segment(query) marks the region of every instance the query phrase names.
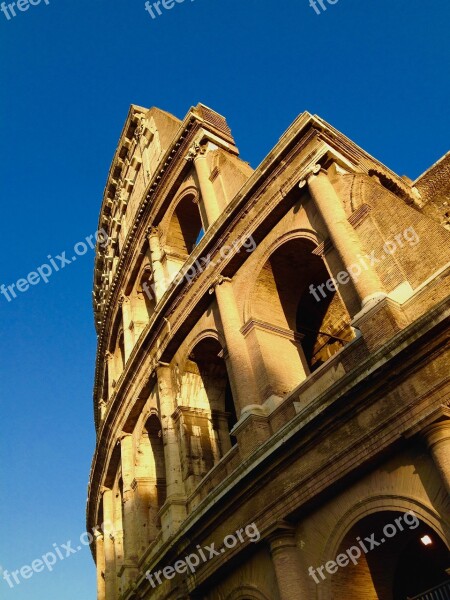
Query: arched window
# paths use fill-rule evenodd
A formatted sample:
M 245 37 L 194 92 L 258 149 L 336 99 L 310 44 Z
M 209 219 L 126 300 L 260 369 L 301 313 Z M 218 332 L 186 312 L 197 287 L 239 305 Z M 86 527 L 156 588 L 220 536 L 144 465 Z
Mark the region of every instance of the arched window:
M 158 534 L 160 527 L 158 514 L 166 499 L 166 471 L 163 440 L 161 423 L 157 415 L 153 413 L 147 420 L 143 428 L 138 448 L 136 471 L 136 493 L 139 499 L 139 516 L 141 527 L 140 535 L 143 540 L 143 544 L 153 541 Z M 146 534 L 142 535 L 145 530 Z
M 108 375 L 107 379 L 109 386 L 109 393 L 111 394 L 125 367 L 125 345 L 122 318 L 122 310 L 120 309 L 116 317 L 111 333 L 110 341 L 107 355 L 106 357 L 108 365 Z
M 299 334 L 300 344 L 309 369 L 313 371 L 354 337 L 350 324 L 350 317 L 338 294 L 327 289 L 324 297 L 313 293 L 317 285 L 326 282 L 330 277 L 323 260 L 313 253 L 316 244 L 307 239 L 295 239 L 287 242 L 274 251 L 265 265 L 258 279 L 257 285 L 258 303 L 257 308 L 258 316 L 262 316 L 266 322 L 276 324 L 293 332 Z
M 138 301 L 136 307 L 136 321 L 147 321 L 153 315 L 156 305 L 156 296 L 154 290 L 154 284 L 150 265 L 142 272 L 137 285 L 137 289 L 136 289 Z
M 338 293 L 329 291 L 325 298 L 314 296 L 315 285 L 326 282 L 330 277 L 322 259 L 313 253 L 316 244 L 308 238 L 296 238 L 288 241 L 277 248 L 266 261 L 257 278 L 251 296 L 250 317 L 246 326 L 246 334 L 249 346 L 256 357 L 254 361 L 255 376 L 262 398 L 276 397 L 283 398 L 312 372 L 354 337 L 348 312 Z
M 167 244 L 171 252 L 181 257 L 185 258 L 190 254 L 201 238 L 204 230 L 198 205 L 193 195 L 187 195 L 180 201 L 175 209 L 170 222 L 167 238 Z
M 191 353 L 190 359 L 196 366 L 211 414 L 213 426 L 218 447 L 218 456 L 222 457 L 236 441 L 234 437 L 230 436 L 230 431 L 237 422 L 237 417 L 229 378 L 220 343 L 215 338 L 206 338 L 197 344 Z
M 158 510 L 164 504 L 166 495 L 166 474 L 165 465 L 164 448 L 161 423 L 158 417 L 153 413 L 147 421 L 145 426 L 145 430 L 151 450 L 151 457 L 149 467 L 149 476 L 155 479 L 156 485 L 156 495 Z
M 194 487 L 231 448 L 237 442 L 230 432 L 237 420 L 231 387 L 220 343 L 212 337 L 207 337 L 195 345 L 184 366 L 181 382 L 181 401 L 185 408 L 182 413 L 184 438 L 183 450 L 185 457 L 184 463 L 188 465 L 185 471 L 185 477 L 191 477 L 192 481 L 188 484 Z
M 358 547 L 357 539 L 362 540 L 367 552 L 362 548 L 356 564 L 350 563 L 346 566 L 338 569 L 331 579 L 331 597 L 360 598 L 383 600 L 436 600 L 449 597 L 450 581 L 446 573 L 448 566 L 448 549 L 436 532 L 423 522 L 411 511 L 404 513 L 389 511 L 381 511 L 363 518 L 348 531 L 341 543 L 338 554 L 344 553 L 353 546 Z M 368 541 L 369 537 L 376 541 L 377 546 Z M 321 581 L 316 573 L 316 578 Z

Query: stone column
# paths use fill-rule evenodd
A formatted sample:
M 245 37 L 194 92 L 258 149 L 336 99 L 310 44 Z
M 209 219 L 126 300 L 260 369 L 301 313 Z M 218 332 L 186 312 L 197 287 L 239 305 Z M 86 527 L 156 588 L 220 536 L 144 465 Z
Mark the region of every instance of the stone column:
M 217 219 L 221 213 L 213 184 L 210 179 L 210 171 L 207 156 L 207 150 L 208 144 L 200 145 L 196 142 L 191 148 L 189 153 L 187 159 L 193 161 L 197 176 L 207 220 L 206 228 L 211 226 Z
M 176 530 L 186 517 L 186 503 L 185 492 L 183 484 L 179 446 L 172 416 L 175 410 L 175 394 L 173 389 L 170 366 L 164 363 L 158 363 L 156 369 L 158 384 L 159 407 L 164 447 L 164 454 L 166 477 L 166 501 L 161 511 L 161 523 L 164 537 L 168 536 L 170 532 Z
M 216 427 L 217 434 L 220 451 L 220 458 L 226 454 L 231 448 L 231 442 L 228 421 L 229 413 L 224 412 L 216 410 L 212 410 L 212 418 L 213 422 Z
M 130 328 L 130 325 L 132 321 L 132 311 L 130 299 L 125 296 L 120 297 L 120 302 L 122 309 L 122 319 L 124 335 L 124 340 L 125 362 L 126 363 L 132 351 L 134 345 L 134 341 L 132 331 Z
M 117 580 L 115 558 L 114 537 L 114 521 L 113 498 L 113 493 L 111 489 L 104 489 L 103 494 L 103 506 L 104 528 L 104 545 L 105 567 L 105 593 L 107 600 L 116 600 L 116 596 Z
M 135 478 L 132 485 L 134 492 L 135 527 L 136 541 L 135 545 L 137 549 L 138 558 L 141 558 L 148 546 L 156 537 L 157 533 L 153 529 L 153 524 L 149 518 L 149 505 L 155 493 L 155 482 L 154 478 L 144 477 L 139 476 Z
M 214 287 L 221 321 L 226 343 L 229 362 L 232 371 L 229 375 L 234 399 L 237 404 L 236 409 L 239 418 L 245 407 L 260 405 L 260 400 L 253 370 L 245 339 L 241 331 L 242 325 L 232 286 L 231 280 L 221 276 Z
M 99 531 L 95 531 L 96 555 L 97 583 L 97 600 L 106 600 L 105 572 L 105 564 L 104 539 L 104 535 Z
M 440 474 L 444 485 L 448 493 L 450 494 L 450 419 L 445 419 L 447 420 L 440 421 L 426 427 L 422 433 L 425 438 L 434 460 L 436 467 Z
M 153 275 L 153 283 L 152 288 L 154 292 L 156 300 L 157 304 L 167 288 L 167 283 L 162 262 L 162 252 L 160 240 L 159 231 L 157 227 L 150 227 L 147 231 Z
M 269 534 L 268 539 L 278 585 L 280 600 L 309 600 L 312 596 L 308 579 L 308 573 L 300 558 L 300 553 L 295 540 L 295 533 L 293 528 L 286 524 L 278 526 Z
M 136 511 L 133 484 L 135 474 L 134 463 L 134 457 L 133 436 L 130 434 L 124 434 L 120 441 L 121 447 L 121 461 L 123 489 L 123 524 L 122 524 L 124 535 L 124 566 L 125 570 L 132 570 L 136 568 L 138 558 L 136 544 L 137 539 L 135 521 Z
M 114 356 L 109 350 L 105 354 L 106 363 L 106 367 L 108 375 L 108 401 L 114 391 L 113 382 L 115 379 Z
M 311 173 L 307 176 L 306 180 L 312 197 L 326 226 L 333 244 L 346 270 L 352 264 L 361 265 L 360 258 L 364 256 L 364 250 L 357 233 L 349 222 L 341 200 L 328 177 L 327 173 L 321 170 L 318 164 Z M 372 267 L 361 268 L 361 275 L 353 283 L 360 299 L 362 307 L 375 300 L 385 297 L 386 293 L 378 275 Z M 301 187 L 306 184 L 302 181 Z

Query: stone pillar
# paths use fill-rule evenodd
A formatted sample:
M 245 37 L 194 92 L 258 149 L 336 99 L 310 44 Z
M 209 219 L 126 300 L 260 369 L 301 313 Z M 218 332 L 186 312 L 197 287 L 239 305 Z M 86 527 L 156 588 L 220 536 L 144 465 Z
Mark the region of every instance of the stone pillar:
M 162 252 L 160 240 L 159 231 L 157 227 L 150 227 L 147 231 L 153 275 L 153 285 L 151 286 L 154 292 L 157 304 L 159 302 L 168 286 L 164 272 L 164 268 L 162 264 Z
M 241 331 L 242 325 L 232 286 L 231 279 L 220 277 L 214 288 L 227 349 L 228 362 L 231 366 L 230 380 L 234 399 L 237 404 L 236 411 L 239 419 L 244 409 L 260 404 L 260 400 L 253 370 L 245 339 Z
M 231 448 L 231 442 L 228 421 L 229 413 L 224 412 L 216 410 L 212 410 L 212 417 L 213 423 L 216 429 L 220 451 L 220 458 L 224 456 Z
M 348 221 L 342 202 L 325 172 L 317 165 L 313 171 L 307 178 L 307 183 L 312 197 L 326 226 L 333 244 L 346 270 L 352 264 L 360 264 L 360 258 L 364 256 L 364 251 L 357 233 Z M 373 301 L 385 297 L 386 293 L 378 275 L 372 267 L 367 265 L 367 269 L 363 268 L 360 276 L 353 283 L 360 299 L 362 308 Z
M 278 526 L 269 534 L 268 539 L 278 585 L 280 600 L 308 600 L 312 597 L 307 569 L 302 563 L 299 550 L 296 543 L 294 529 L 288 525 L 283 524 Z
M 161 512 L 161 522 L 164 538 L 177 529 L 186 517 L 186 500 L 182 477 L 181 462 L 178 441 L 172 416 L 175 410 L 175 395 L 172 385 L 171 370 L 169 364 L 159 363 L 156 369 L 158 384 L 159 409 L 163 436 L 166 479 L 166 500 Z
M 425 438 L 434 460 L 436 467 L 440 474 L 446 490 L 450 495 L 450 419 L 446 419 L 432 424 L 426 427 L 422 433 Z
M 136 545 L 138 557 L 140 559 L 148 546 L 156 537 L 158 532 L 154 530 L 153 523 L 149 518 L 149 507 L 155 494 L 155 478 L 141 477 L 140 476 L 135 478 L 132 485 L 134 492 L 135 504 L 134 502 L 135 518 L 135 525 Z
M 104 528 L 104 545 L 105 567 L 105 593 L 107 600 L 116 600 L 117 596 L 116 597 L 117 580 L 115 559 L 114 536 L 114 521 L 113 498 L 113 493 L 111 489 L 104 489 L 103 494 L 103 506 Z
M 96 530 L 95 534 L 96 554 L 97 584 L 97 600 L 106 600 L 105 572 L 106 568 L 105 562 L 104 541 L 104 537 L 102 532 Z
M 114 355 L 108 350 L 105 355 L 106 363 L 106 367 L 108 375 L 108 400 L 109 400 L 114 391 L 113 381 L 115 380 Z
M 132 311 L 130 299 L 125 296 L 120 297 L 120 302 L 122 309 L 122 319 L 124 335 L 124 343 L 125 363 L 127 362 L 130 355 L 132 351 L 134 344 L 133 334 L 130 328 L 132 321 Z
M 207 221 L 205 228 L 210 227 L 217 219 L 221 213 L 213 184 L 210 179 L 210 172 L 207 155 L 207 148 L 208 144 L 200 145 L 196 143 L 191 147 L 187 160 L 193 160 L 197 176 L 203 203 L 206 215 Z
M 138 554 L 136 545 L 137 541 L 136 523 L 136 510 L 133 484 L 135 472 L 134 465 L 134 451 L 133 436 L 130 434 L 124 434 L 120 441 L 121 447 L 121 459 L 123 490 L 123 522 L 122 526 L 123 530 L 124 558 L 122 573 L 123 590 L 127 587 L 133 577 L 138 574 L 136 566 L 138 558 Z

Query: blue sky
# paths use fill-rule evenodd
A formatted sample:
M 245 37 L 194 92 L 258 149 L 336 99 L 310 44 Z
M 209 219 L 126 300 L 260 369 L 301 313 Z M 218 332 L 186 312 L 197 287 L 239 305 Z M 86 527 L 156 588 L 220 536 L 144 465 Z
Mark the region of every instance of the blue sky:
M 305 0 L 187 0 L 153 20 L 144 10 L 144 0 L 54 0 L 32 7 L 8 21 L 0 12 L 0 112 L 0 195 L 3 213 L 0 222 L 0 285 L 15 282 L 45 262 L 95 232 L 107 172 L 130 103 L 160 107 L 182 118 L 191 105 L 201 102 L 226 115 L 244 159 L 256 166 L 303 109 L 320 115 L 392 169 L 415 178 L 450 149 L 448 106 L 450 96 L 448 26 L 450 14 L 449 0 L 365 0 L 340 0 L 318 16 Z M 0 295 L 0 410 L 0 565 L 11 572 L 70 540 L 76 545 L 83 530 L 87 483 L 94 444 L 92 388 L 96 340 L 91 305 L 93 251 L 10 302 Z M 0 579 L 0 600 L 95 600 L 95 573 L 89 550 L 85 549 L 56 564 L 52 573 L 39 573 L 12 589 Z

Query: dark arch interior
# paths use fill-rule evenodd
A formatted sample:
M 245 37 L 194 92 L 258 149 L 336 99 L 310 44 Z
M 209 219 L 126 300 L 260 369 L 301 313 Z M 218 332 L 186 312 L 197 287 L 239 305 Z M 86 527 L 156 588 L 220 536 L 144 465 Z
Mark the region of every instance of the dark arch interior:
M 430 527 L 421 523 L 415 536 L 406 543 L 399 558 L 394 576 L 393 593 L 393 600 L 403 600 L 414 597 L 434 588 L 448 579 L 446 569 L 450 567 L 450 562 L 446 546 Z M 447 590 L 447 596 L 440 596 L 437 590 L 434 598 L 441 600 L 441 598 L 450 598 L 450 585 Z M 431 539 L 431 544 L 427 546 L 422 543 L 420 539 L 427 535 Z M 435 600 L 430 591 L 428 600 Z
M 317 286 L 326 283 L 330 278 L 323 259 L 312 252 L 316 246 L 310 239 L 295 239 L 287 242 L 278 248 L 270 257 L 259 276 L 257 284 L 258 308 L 259 316 L 263 316 L 266 321 L 286 327 L 302 336 L 301 344 L 308 366 L 312 372 L 354 337 L 350 325 L 350 318 L 345 306 L 336 292 L 324 287 L 324 294 L 317 293 Z M 312 285 L 315 293 L 310 292 Z
M 339 553 L 345 553 L 347 549 L 358 545 L 360 540 L 367 548 L 369 552 L 363 552 L 355 565 L 351 563 L 347 566 L 339 568 L 337 572 L 331 576 L 332 597 L 341 598 L 362 598 L 368 600 L 441 600 L 450 597 L 438 589 L 434 592 L 428 592 L 449 580 L 446 570 L 450 565 L 448 552 L 444 543 L 435 532 L 412 512 L 405 513 L 390 511 L 383 511 L 364 518 L 355 525 L 346 535 L 340 545 Z M 432 543 L 425 546 L 423 542 L 426 535 Z M 378 545 L 373 544 L 366 539 L 371 537 Z
M 197 344 L 191 353 L 190 358 L 197 366 L 201 378 L 208 398 L 212 413 L 213 425 L 216 430 L 219 426 L 216 417 L 220 413 L 226 412 L 228 424 L 228 431 L 230 431 L 237 421 L 237 416 L 230 382 L 220 343 L 215 338 L 206 338 Z M 236 441 L 234 437 L 230 435 L 232 446 Z
M 170 224 L 168 240 L 168 244 L 177 252 L 182 255 L 189 255 L 202 236 L 203 228 L 201 217 L 198 205 L 192 196 L 187 196 L 180 201 L 175 210 Z
M 156 306 L 156 299 L 154 291 L 152 290 L 153 276 L 152 272 L 150 268 L 146 268 L 142 274 L 139 281 L 138 292 L 142 294 L 145 304 L 147 315 L 149 317 L 153 314 Z
M 152 414 L 148 419 L 145 425 L 145 430 L 149 440 L 153 456 L 155 469 L 157 493 L 157 503 L 160 508 L 164 504 L 166 496 L 166 477 L 164 449 L 162 434 L 162 429 L 160 421 L 156 414 Z

